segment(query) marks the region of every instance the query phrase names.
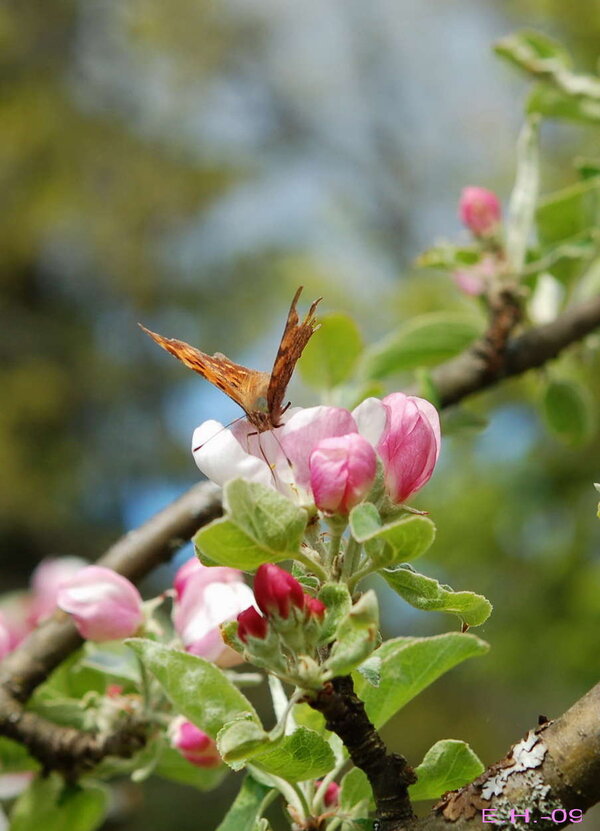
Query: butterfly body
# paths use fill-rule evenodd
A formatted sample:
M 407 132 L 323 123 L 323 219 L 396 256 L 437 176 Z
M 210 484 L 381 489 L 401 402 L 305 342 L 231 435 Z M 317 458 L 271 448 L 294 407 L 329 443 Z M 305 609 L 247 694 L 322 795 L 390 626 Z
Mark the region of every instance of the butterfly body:
M 255 426 L 259 433 L 279 426 L 284 411 L 283 398 L 295 366 L 306 344 L 318 326 L 314 318 L 315 309 L 320 299 L 313 302 L 303 322 L 299 322 L 296 306 L 302 288 L 298 288 L 290 308 L 283 334 L 271 373 L 256 371 L 235 363 L 221 353 L 216 353 L 212 356 L 182 341 L 164 337 L 141 326 L 144 331 L 159 345 L 220 389 L 242 407 L 249 422 Z

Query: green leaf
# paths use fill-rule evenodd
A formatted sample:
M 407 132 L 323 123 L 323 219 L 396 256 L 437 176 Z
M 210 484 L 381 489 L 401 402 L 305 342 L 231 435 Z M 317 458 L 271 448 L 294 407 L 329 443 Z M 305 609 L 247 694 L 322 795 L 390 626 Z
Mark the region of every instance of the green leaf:
M 339 800 L 341 811 L 350 813 L 359 812 L 363 814 L 367 814 L 374 801 L 371 787 L 365 773 L 358 768 L 352 768 L 341 780 L 340 796 Z
M 375 655 L 372 655 L 357 667 L 357 671 L 367 680 L 370 685 L 378 687 L 381 679 L 381 659 Z
M 487 652 L 489 648 L 485 642 L 470 634 L 449 633 L 427 638 L 397 638 L 386 642 L 374 653 L 382 660 L 380 685 L 376 689 L 357 673 L 353 674 L 357 694 L 364 702 L 370 719 L 378 729 L 408 702 L 442 675 L 466 659 Z
M 517 167 L 515 183 L 511 195 L 507 214 L 506 229 L 506 244 L 507 260 L 515 274 L 520 274 L 525 262 L 528 242 L 532 230 L 539 188 L 539 117 L 535 114 L 530 114 L 522 129 L 517 144 Z
M 234 763 L 244 762 L 252 757 L 262 748 L 271 742 L 270 736 L 261 726 L 251 719 L 242 717 L 227 723 L 218 733 L 217 742 L 219 753 L 225 762 L 236 769 L 240 768 Z
M 358 328 L 354 320 L 347 315 L 337 313 L 320 319 L 320 327 L 307 345 L 299 362 L 299 367 L 302 378 L 308 385 L 320 389 L 330 389 L 342 383 L 351 377 L 363 348 L 363 342 Z
M 462 247 L 449 243 L 442 243 L 428 249 L 419 256 L 415 262 L 415 266 L 423 268 L 432 268 L 451 271 L 472 266 L 478 263 L 481 258 L 481 250 L 479 246 Z
M 37 777 L 17 800 L 11 814 L 10 831 L 66 831 L 93 831 L 102 824 L 107 805 L 107 794 L 104 789 L 87 784 L 75 785 L 65 785 L 58 775 L 54 774 L 46 778 Z
M 403 324 L 387 337 L 365 351 L 362 366 L 362 373 L 369 379 L 381 379 L 399 372 L 424 367 L 434 366 L 460 353 L 472 343 L 482 332 L 483 326 L 481 321 L 470 316 L 441 312 L 435 312 L 414 318 Z
M 544 417 L 549 429 L 560 439 L 570 445 L 580 445 L 588 439 L 592 431 L 593 423 L 592 405 L 586 391 L 580 385 L 568 380 L 553 380 L 546 385 L 542 405 Z
M 335 641 L 325 666 L 331 677 L 346 675 L 365 660 L 373 651 L 377 644 L 379 621 L 379 614 L 377 598 L 373 590 L 367 590 L 352 607 L 348 614 L 341 619 L 337 629 Z
M 217 738 L 218 749 L 223 759 L 235 769 L 242 767 L 239 763 L 251 761 L 253 766 L 268 774 L 279 776 L 291 782 L 302 781 L 316 778 L 325 774 L 333 767 L 335 760 L 332 750 L 326 739 L 317 732 L 302 726 L 287 735 L 278 735 L 276 739 L 249 720 L 240 719 L 224 726 Z
M 253 570 L 263 563 L 293 559 L 298 551 L 307 520 L 307 513 L 273 489 L 258 483 L 238 479 L 230 482 L 225 486 L 223 500 L 226 516 L 216 520 L 203 527 L 195 536 L 194 542 L 201 554 L 215 563 L 245 570 Z
M 223 820 L 215 831 L 253 831 L 255 824 L 260 817 L 270 797 L 271 789 L 255 780 L 251 775 L 247 775 L 237 796 Z
M 520 68 L 535 74 L 545 74 L 561 68 L 568 68 L 572 65 L 569 53 L 563 48 L 561 44 L 542 33 L 534 30 L 521 30 L 497 41 L 494 47 L 496 53 Z
M 366 502 L 355 507 L 350 514 L 350 526 L 353 537 L 357 542 L 366 543 L 368 552 L 375 564 L 380 567 L 413 560 L 421 556 L 433 543 L 436 531 L 434 523 L 427 517 L 416 515 L 401 518 L 385 525 L 381 524 L 381 519 L 374 505 Z M 383 541 L 386 545 L 382 547 L 368 546 L 375 541 Z
M 316 732 L 304 727 L 299 727 L 295 731 L 272 744 L 266 751 L 255 754 L 252 758 L 253 765 L 270 774 L 281 777 L 290 782 L 296 782 L 314 779 L 323 776 L 331 770 L 335 762 L 334 754 L 328 742 Z
M 26 748 L 19 743 L 4 737 L 0 737 L 0 775 L 7 773 L 14 773 L 39 770 L 40 765 L 34 758 L 30 756 Z
M 581 234 L 597 226 L 600 215 L 600 176 L 578 182 L 568 187 L 562 189 L 540 199 L 536 213 L 539 241 L 546 246 L 551 246 Z
M 214 738 L 225 723 L 248 715 L 259 724 L 258 717 L 251 703 L 227 678 L 220 669 L 213 664 L 199 657 L 173 649 L 149 640 L 136 638 L 125 641 L 142 659 L 145 665 L 157 678 L 178 713 L 183 715 Z
M 178 751 L 166 744 L 162 750 L 159 760 L 153 772 L 157 775 L 167 780 L 194 787 L 202 791 L 211 790 L 218 786 L 228 772 L 228 768 L 224 764 L 214 768 L 201 768 L 188 762 Z
M 326 583 L 318 594 L 318 599 L 322 601 L 327 608 L 321 631 L 321 643 L 327 643 L 332 640 L 341 621 L 350 611 L 352 604 L 350 593 L 346 585 L 341 583 Z
M 381 574 L 392 588 L 404 599 L 414 607 L 426 611 L 439 611 L 457 614 L 463 622 L 471 626 L 479 626 L 487 620 L 492 610 L 492 605 L 484 596 L 467 591 L 454 592 L 449 586 L 443 586 L 434 579 L 415 572 L 408 568 L 401 567 L 391 570 L 381 570 Z
M 600 121 L 600 101 L 594 98 L 583 96 L 575 96 L 558 88 L 551 84 L 542 82 L 535 85 L 530 93 L 527 103 L 527 111 L 546 117 L 578 122 L 596 124 Z
M 457 789 L 470 782 L 484 771 L 485 767 L 466 742 L 448 739 L 437 742 L 426 754 L 422 762 L 415 770 L 419 780 L 409 788 L 410 798 L 414 801 L 438 799 L 444 792 Z

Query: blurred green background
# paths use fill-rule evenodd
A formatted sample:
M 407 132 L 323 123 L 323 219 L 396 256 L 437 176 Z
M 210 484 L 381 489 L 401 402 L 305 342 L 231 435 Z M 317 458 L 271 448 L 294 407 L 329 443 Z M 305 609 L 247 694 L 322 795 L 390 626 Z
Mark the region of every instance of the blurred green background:
M 524 0 L 520 2 L 347 0 L 174 0 L 79 0 L 46 4 L 8 0 L 0 8 L 2 78 L 0 160 L 4 209 L 0 218 L 2 367 L 0 371 L 0 580 L 3 591 L 25 585 L 28 573 L 44 555 L 76 554 L 93 559 L 116 537 L 148 517 L 199 478 L 188 449 L 192 428 L 209 416 L 226 421 L 239 415 L 234 404 L 158 350 L 137 328 L 136 321 L 263 370 L 270 367 L 290 299 L 297 285 L 305 284 L 304 301 L 324 295 L 323 310 L 354 314 L 368 343 L 413 314 L 443 308 L 468 308 L 471 301 L 459 296 L 447 276 L 415 272 L 410 264 L 421 249 L 440 237 L 460 234 L 455 203 L 467 183 L 491 187 L 505 199 L 510 190 L 526 83 L 491 53 L 492 41 L 516 28 L 531 26 L 562 40 L 583 70 L 593 71 L 600 49 L 600 1 Z M 438 473 L 418 501 L 438 524 L 438 539 L 421 570 L 456 587 L 485 593 L 497 610 L 479 633 L 493 645 L 488 657 L 458 668 L 403 711 L 384 731 L 389 744 L 415 763 L 439 737 L 465 738 L 489 764 L 543 714 L 555 717 L 598 680 L 600 611 L 599 526 L 591 483 L 600 478 L 598 433 L 582 447 L 564 447 L 546 433 L 536 407 L 536 377 L 527 377 L 480 396 L 471 407 L 491 420 L 486 430 L 448 438 Z M 171 830 L 176 801 L 178 831 L 215 827 L 237 782 L 234 777 L 209 796 L 153 780 L 150 786 L 119 785 L 109 828 Z M 573 181 L 570 159 L 597 149 L 597 129 L 548 124 L 543 128 L 543 192 Z M 409 611 L 382 586 L 386 634 L 433 634 L 456 626 L 452 618 Z M 312 404 L 315 397 L 296 380 L 291 389 L 295 403 Z

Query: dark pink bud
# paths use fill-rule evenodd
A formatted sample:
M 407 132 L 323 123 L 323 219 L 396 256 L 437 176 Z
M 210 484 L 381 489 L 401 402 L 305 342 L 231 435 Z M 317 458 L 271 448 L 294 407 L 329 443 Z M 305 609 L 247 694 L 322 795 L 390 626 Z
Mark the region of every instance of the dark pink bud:
M 314 598 L 306 594 L 304 596 L 304 606 L 308 617 L 310 616 L 322 619 L 324 616 L 327 608 L 323 602 L 316 598 Z
M 177 717 L 172 721 L 169 731 L 172 746 L 190 763 L 200 768 L 213 768 L 221 764 L 221 759 L 214 741 L 210 736 L 182 717 Z
M 463 189 L 459 203 L 459 212 L 461 220 L 475 236 L 487 236 L 494 233 L 497 229 L 501 218 L 501 204 L 495 193 L 482 187 L 472 186 Z
M 268 621 L 258 613 L 256 609 L 252 606 L 238 614 L 237 618 L 238 624 L 238 628 L 237 635 L 242 642 L 247 643 L 248 636 L 252 636 L 256 638 L 263 639 L 266 637 L 268 629 Z
M 290 613 L 290 609 L 292 605 L 300 609 L 304 608 L 304 593 L 301 585 L 291 574 L 275 565 L 271 564 L 263 564 L 257 570 L 254 582 L 254 594 L 258 605 L 262 612 L 267 616 L 277 615 L 286 619 Z
M 323 802 L 326 807 L 333 807 L 337 805 L 339 800 L 340 785 L 332 780 L 329 784 L 326 790 L 323 798 Z

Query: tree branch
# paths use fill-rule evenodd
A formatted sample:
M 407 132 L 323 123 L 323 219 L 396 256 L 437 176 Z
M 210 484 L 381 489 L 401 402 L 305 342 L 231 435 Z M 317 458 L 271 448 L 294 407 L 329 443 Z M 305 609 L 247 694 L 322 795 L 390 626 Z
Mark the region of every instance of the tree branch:
M 522 741 L 513 746 L 505 758 L 490 767 L 471 784 L 445 795 L 426 818 L 397 823 L 388 831 L 471 831 L 496 825 L 520 831 L 534 827 L 540 831 L 552 831 L 572 825 L 568 812 L 576 808 L 583 813 L 600 800 L 600 684 L 598 684 L 556 721 L 545 723 L 529 732 Z M 482 824 L 482 812 L 485 808 L 488 823 Z
M 441 365 L 432 372 L 432 379 L 438 394 L 441 408 L 460 402 L 465 397 L 490 387 L 506 377 L 515 376 L 542 365 L 555 358 L 567 347 L 580 340 L 600 326 L 600 295 L 584 303 L 570 308 L 552 322 L 542 326 L 532 328 L 518 336 L 507 340 L 504 351 L 504 360 L 490 360 L 489 332 L 459 356 Z
M 347 749 L 354 764 L 365 772 L 373 791 L 381 831 L 393 831 L 397 824 L 414 818 L 407 787 L 416 781 L 416 776 L 404 758 L 398 754 L 389 754 L 379 734 L 367 716 L 364 705 L 355 692 L 351 676 L 336 677 L 314 696 L 306 699 L 310 706 L 323 714 L 327 728 L 339 736 Z

